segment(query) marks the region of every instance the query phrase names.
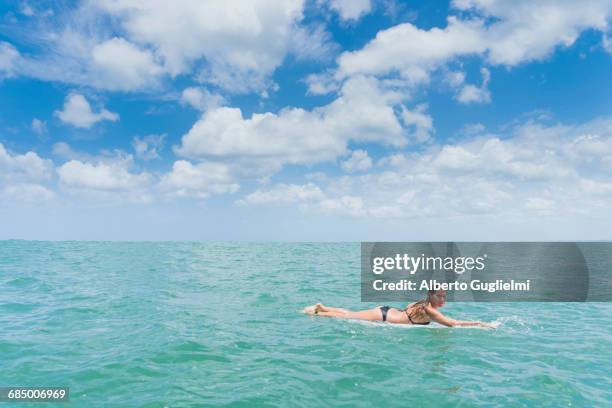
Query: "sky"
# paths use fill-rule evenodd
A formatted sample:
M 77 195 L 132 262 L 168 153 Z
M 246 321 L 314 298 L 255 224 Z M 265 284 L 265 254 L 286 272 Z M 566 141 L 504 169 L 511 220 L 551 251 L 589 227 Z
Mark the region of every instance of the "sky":
M 548 1 L 456 0 L 452 1 L 292 0 L 215 1 L 105 0 L 98 1 L 0 2 L 0 239 L 83 240 L 229 240 L 233 241 L 596 240 L 612 238 L 612 0 Z

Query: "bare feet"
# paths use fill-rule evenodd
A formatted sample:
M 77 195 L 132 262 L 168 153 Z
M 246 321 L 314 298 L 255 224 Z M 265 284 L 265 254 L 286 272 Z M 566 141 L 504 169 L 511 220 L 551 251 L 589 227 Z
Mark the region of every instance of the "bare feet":
M 306 314 L 313 315 L 316 313 L 316 306 L 318 305 L 312 305 L 304 308 L 302 312 Z
M 318 312 L 322 311 L 323 307 L 322 304 L 318 303 L 317 304 L 305 307 L 302 312 L 310 315 L 314 315 L 319 313 Z

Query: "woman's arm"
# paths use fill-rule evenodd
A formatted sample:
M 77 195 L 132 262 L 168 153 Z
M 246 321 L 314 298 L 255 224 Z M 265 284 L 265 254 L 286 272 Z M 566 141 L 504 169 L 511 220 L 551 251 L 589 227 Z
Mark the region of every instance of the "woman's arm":
M 456 320 L 449 318 L 445 316 L 435 308 L 429 306 L 425 308 L 425 309 L 430 319 L 440 324 L 450 327 L 462 326 L 463 327 L 476 326 L 490 328 L 494 328 L 496 327 L 490 324 L 477 321 L 468 321 Z

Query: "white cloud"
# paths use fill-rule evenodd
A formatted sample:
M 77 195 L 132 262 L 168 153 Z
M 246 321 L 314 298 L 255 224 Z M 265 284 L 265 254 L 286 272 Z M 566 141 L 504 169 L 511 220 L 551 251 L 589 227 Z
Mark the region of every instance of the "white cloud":
M 411 139 L 417 142 L 424 142 L 429 140 L 434 131 L 433 121 L 430 115 L 426 113 L 427 106 L 425 104 L 421 104 L 410 110 L 404 107 L 402 108 L 402 120 L 406 126 L 412 129 L 410 136 Z
M 372 160 L 369 156 L 367 151 L 363 150 L 355 150 L 348 159 L 342 162 L 341 165 L 342 169 L 348 172 L 356 172 L 365 171 L 369 170 L 372 166 Z
M 465 21 L 449 16 L 447 27 L 442 29 L 435 27 L 429 30 L 422 30 L 410 23 L 404 23 L 378 32 L 375 38 L 360 50 L 345 52 L 338 58 L 338 71 L 337 75 L 341 78 L 358 74 L 386 75 L 395 72 L 399 73 L 403 78 L 413 83 L 421 83 L 429 79 L 429 72 L 440 65 L 453 58 L 464 55 L 482 53 L 486 48 L 481 31 L 483 27 L 480 21 Z
M 46 13 L 34 16 L 25 23 L 30 33 L 30 42 L 41 46 L 20 60 L 19 74 L 45 80 L 58 81 L 109 90 L 134 91 L 147 91 L 161 87 L 164 79 L 187 75 L 204 83 L 212 84 L 233 92 L 260 92 L 275 85 L 270 76 L 290 53 L 302 58 L 320 58 L 329 56 L 331 37 L 319 28 L 310 28 L 302 24 L 303 0 L 206 1 L 182 0 L 169 7 L 166 0 L 143 1 L 134 0 L 81 1 L 76 7 L 58 9 L 51 25 Z M 1 47 L 0 55 L 6 54 L 7 47 Z M 297 42 L 303 46 L 296 48 Z
M 54 155 L 69 159 L 57 169 L 60 185 L 64 191 L 85 198 L 93 198 L 98 201 L 113 202 L 117 203 L 126 201 L 142 203 L 165 197 L 186 197 L 205 198 L 211 195 L 233 193 L 239 190 L 239 185 L 231 173 L 228 165 L 210 161 L 193 164 L 184 160 L 175 161 L 169 173 L 153 174 L 146 171 L 140 171 L 134 163 L 133 156 L 121 150 L 111 152 L 103 151 L 98 155 L 91 155 L 73 150 L 67 143 L 61 142 L 53 146 Z M 149 135 L 154 137 L 156 141 L 163 140 L 163 135 Z M 145 152 L 150 154 L 150 145 Z
M 20 54 L 14 46 L 4 41 L 0 41 L 0 80 L 4 78 L 9 78 L 15 76 L 17 72 L 17 65 L 20 60 Z
M 457 100 L 463 104 L 480 103 L 490 102 L 490 95 L 489 91 L 476 86 L 471 84 L 468 84 L 463 87 L 460 92 L 457 96 Z
M 102 89 L 119 90 L 145 90 L 157 85 L 159 75 L 164 73 L 162 67 L 156 66 L 152 50 L 143 49 L 123 38 L 115 37 L 114 33 L 118 31 L 109 26 L 110 20 L 94 7 L 95 2 L 86 1 L 73 8 L 60 8 L 58 14 L 49 19 L 54 14 L 51 8 L 42 13 L 38 13 L 26 22 L 21 21 L 22 27 L 14 27 L 27 33 L 27 44 L 37 46 L 28 48 L 28 54 L 19 55 L 16 49 L 12 54 L 19 56 L 14 61 L 13 73 L 49 81 L 58 81 Z
M 584 133 L 577 137 L 570 146 L 573 154 L 584 161 L 593 162 L 600 165 L 608 165 L 612 164 L 612 140 L 609 133 L 612 132 L 612 129 L 605 133 L 595 133 L 598 129 L 589 129 Z
M 290 51 L 293 56 L 300 60 L 320 60 L 325 61 L 331 59 L 340 47 L 333 39 L 330 33 L 326 31 L 323 25 L 313 25 L 315 26 L 296 27 L 291 37 L 291 46 Z
M 242 205 L 297 204 L 304 210 L 311 210 L 320 211 L 326 214 L 338 214 L 354 216 L 360 216 L 365 215 L 363 200 L 359 197 L 347 195 L 330 198 L 314 183 L 310 182 L 302 185 L 296 184 L 278 184 L 267 190 L 257 190 L 249 194 L 243 199 L 237 201 L 237 204 Z
M 484 18 L 496 18 L 482 35 L 487 38 L 488 60 L 492 63 L 512 66 L 524 62 L 542 59 L 551 54 L 557 46 L 569 47 L 573 44 L 582 31 L 589 29 L 606 31 L 612 14 L 612 3 L 605 0 L 585 0 L 581 2 L 546 0 L 536 2 L 525 0 L 509 2 L 501 0 L 456 0 L 453 4 L 455 8 L 479 13 Z
M 533 134 L 542 134 L 540 126 L 527 124 L 526 127 L 517 129 L 517 133 L 524 131 L 528 133 L 523 136 L 519 133 L 515 138 L 505 140 L 489 136 L 480 138 L 458 145 L 447 145 L 441 148 L 435 155 L 433 160 L 428 161 L 426 165 L 431 166 L 438 171 L 444 172 L 498 175 L 510 177 L 522 180 L 551 180 L 571 176 L 573 169 L 564 163 L 564 157 L 568 153 L 560 151 L 558 147 L 552 150 L 552 140 L 537 142 L 531 139 Z M 537 148 L 545 148 L 548 154 L 542 154 Z
M 42 185 L 29 183 L 22 183 L 20 184 L 8 185 L 1 189 L 0 190 L 0 197 L 9 200 L 25 202 L 31 202 L 36 203 L 42 201 L 47 201 L 56 197 L 56 193 Z
M 131 41 L 153 49 L 164 65 L 164 69 L 173 76 L 190 72 L 198 60 L 206 59 L 206 68 L 200 77 L 202 81 L 220 86 L 233 91 L 244 91 L 261 89 L 268 85 L 268 77 L 282 62 L 291 45 L 294 29 L 302 17 L 303 0 L 263 0 L 247 1 L 237 0 L 205 2 L 197 0 L 186 0 L 174 3 L 170 8 L 165 0 L 142 1 L 124 0 L 99 2 L 96 6 L 118 20 Z
M 149 91 L 159 88 L 162 76 L 166 74 L 165 69 L 158 63 L 153 51 L 141 47 L 123 38 L 115 37 L 105 38 L 107 29 L 99 28 L 103 23 L 87 9 L 79 9 L 75 14 L 64 18 L 71 21 L 65 27 L 47 31 L 36 32 L 38 42 L 44 45 L 41 53 L 21 57 L 19 61 L 19 74 L 50 81 L 58 81 L 106 90 L 119 91 Z
M 135 151 L 137 157 L 143 160 L 150 160 L 159 158 L 159 151 L 163 148 L 166 135 L 164 134 L 159 135 L 151 134 L 152 135 L 147 135 L 141 138 L 135 136 L 132 141 L 132 145 Z
M 330 35 L 320 26 L 307 25 L 303 20 L 304 0 L 213 1 L 183 0 L 169 8 L 164 0 L 105 0 L 98 2 L 87 1 L 54 17 L 55 25 L 38 16 L 31 17 L 31 43 L 40 44 L 41 51 L 21 55 L 11 44 L 0 42 L 0 76 L 24 75 L 113 90 L 151 90 L 163 83 L 163 79 L 185 75 L 232 92 L 262 92 L 275 86 L 271 76 L 289 55 L 312 59 L 328 58 L 337 51 Z M 408 84 L 426 83 L 432 71 L 457 58 L 476 55 L 493 65 L 513 66 L 526 62 L 546 58 L 558 47 L 571 46 L 582 32 L 592 29 L 602 32 L 604 47 L 608 42 L 612 5 L 607 0 L 587 0 L 579 2 L 544 0 L 536 2 L 525 0 L 510 2 L 498 0 L 456 0 L 452 4 L 447 26 L 442 28 L 421 29 L 410 23 L 404 23 L 378 32 L 376 37 L 359 50 L 344 52 L 337 60 L 336 81 L 360 74 L 383 76 L 396 74 Z M 329 0 L 324 2 L 339 13 L 341 19 L 354 22 L 373 8 L 371 0 Z M 334 81 L 309 81 L 311 94 L 328 92 Z M 463 95 L 469 100 L 486 96 L 469 84 Z
M 477 123 L 469 123 L 463 126 L 459 131 L 459 135 L 462 136 L 475 136 L 484 132 L 486 128 L 482 123 L 475 122 Z
M 363 74 L 382 76 L 397 74 L 408 83 L 415 84 L 428 82 L 432 71 L 457 58 L 473 55 L 483 57 L 489 64 L 511 66 L 546 58 L 559 46 L 567 47 L 573 44 L 581 32 L 590 29 L 606 32 L 609 28 L 612 15 L 612 5 L 609 1 L 591 0 L 578 2 L 546 0 L 537 2 L 526 0 L 509 2 L 501 0 L 457 0 L 452 3 L 453 8 L 470 13 L 468 17 L 449 16 L 446 28 L 434 27 L 428 30 L 421 29 L 410 23 L 403 23 L 378 32 L 376 37 L 359 50 L 343 52 L 338 59 L 337 79 Z M 464 99 L 485 101 L 488 94 L 471 85 L 465 91 Z M 450 80 L 460 81 L 459 77 Z
M 154 61 L 154 57 L 150 51 L 140 49 L 136 46 L 122 38 L 116 37 L 95 46 L 92 51 L 92 70 L 97 79 L 97 82 L 104 84 L 104 88 L 112 90 L 125 90 L 142 89 L 146 87 L 155 87 L 159 76 L 162 72 L 162 68 Z
M 310 74 L 306 77 L 304 81 L 308 86 L 308 95 L 322 95 L 337 91 L 340 87 L 339 81 L 334 78 L 333 74 L 329 72 L 327 72 L 320 74 Z
M 268 204 L 281 203 L 285 204 L 290 203 L 298 203 L 323 199 L 324 195 L 319 187 L 312 183 L 308 183 L 303 185 L 291 184 L 279 184 L 268 190 L 258 190 L 248 195 L 242 200 L 239 201 L 240 204 Z
M 68 143 L 64 142 L 57 142 L 52 147 L 52 153 L 53 155 L 63 159 L 68 160 L 76 159 L 82 161 L 89 161 L 94 159 L 94 157 L 88 154 L 81 152 L 75 151 Z
M 356 76 L 345 83 L 338 98 L 330 104 L 309 111 L 298 108 L 286 108 L 277 113 L 254 114 L 249 118 L 244 118 L 240 109 L 226 107 L 210 110 L 183 136 L 181 145 L 174 148 L 180 156 L 197 159 L 211 157 L 256 161 L 270 171 L 278 170 L 283 164 L 307 164 L 335 160 L 338 156 L 346 154 L 348 141 L 377 142 L 398 147 L 407 144 L 406 133 L 393 108 L 400 103 L 399 94 L 381 88 L 377 80 Z
M 181 96 L 181 102 L 188 104 L 197 110 L 204 111 L 221 106 L 225 104 L 225 99 L 220 95 L 209 92 L 207 89 L 199 87 L 188 87 L 183 90 Z
M 6 150 L 3 144 L 0 142 L 0 197 L 4 200 L 31 202 L 53 199 L 55 194 L 41 183 L 49 181 L 54 176 L 54 168 L 53 163 L 49 160 L 42 158 L 35 153 L 30 151 L 24 154 L 14 154 Z
M 353 216 L 357 217 L 366 215 L 367 213 L 364 207 L 363 198 L 349 195 L 345 195 L 340 197 L 325 199 L 319 202 L 317 206 L 323 213 L 330 214 L 337 214 Z
M 465 73 L 460 71 L 448 71 L 445 75 L 445 82 L 449 84 L 450 86 L 454 88 L 459 86 L 463 84 L 465 80 Z
M 525 208 L 532 210 L 550 210 L 554 208 L 554 201 L 542 198 L 532 197 L 527 199 L 525 203 Z
M 598 181 L 587 179 L 581 179 L 579 183 L 580 188 L 586 193 L 591 195 L 600 196 L 606 197 L 612 194 L 612 183 L 604 181 Z
M 41 181 L 50 179 L 53 173 L 53 163 L 49 160 L 42 158 L 35 153 L 31 151 L 24 154 L 11 154 L 0 142 L 0 181 L 10 182 L 17 181 Z
M 23 15 L 30 17 L 35 15 L 35 10 L 27 3 L 25 2 L 21 4 L 21 8 L 20 10 Z
M 98 160 L 93 162 L 85 162 L 73 159 L 65 163 L 58 168 L 58 172 L 61 184 L 67 187 L 76 189 L 110 191 L 131 191 L 143 189 L 150 184 L 151 176 L 147 173 L 132 173 L 128 170 L 132 163 L 131 155 L 122 158 L 102 160 Z
M 46 122 L 41 120 L 37 118 L 34 118 L 31 123 L 31 128 L 33 132 L 39 135 L 41 135 L 47 132 L 46 123 Z
M 329 0 L 329 7 L 338 13 L 341 19 L 347 21 L 360 19 L 363 15 L 367 14 L 371 11 L 372 7 L 370 0 Z
M 488 69 L 482 67 L 481 72 L 483 78 L 482 83 L 480 87 L 470 84 L 463 86 L 461 90 L 457 96 L 457 100 L 463 104 L 480 103 L 489 103 L 491 99 L 489 90 L 487 89 L 490 78 L 490 73 Z
M 604 48 L 608 53 L 612 54 L 612 39 L 607 35 L 609 34 L 605 34 L 603 35 L 602 44 Z
M 460 142 L 441 145 L 431 145 L 424 151 L 398 154 L 381 161 L 375 172 L 367 174 L 317 177 L 317 188 L 322 192 L 312 199 L 299 202 L 301 209 L 332 214 L 381 218 L 410 218 L 447 219 L 459 216 L 486 215 L 513 217 L 523 217 L 529 214 L 544 215 L 553 213 L 559 216 L 570 216 L 582 213 L 606 215 L 612 208 L 612 185 L 609 181 L 609 174 L 612 167 L 612 119 L 599 119 L 577 126 L 551 125 L 530 121 L 516 125 L 505 134 L 477 133 Z
M 164 175 L 159 183 L 159 188 L 167 194 L 180 197 L 189 197 L 204 198 L 210 195 L 218 194 L 233 193 L 239 190 L 239 186 L 235 181 L 231 174 L 228 166 L 222 163 L 218 163 L 207 161 L 195 165 L 185 160 L 179 160 L 173 163 L 172 171 Z
M 459 71 L 446 71 L 444 75 L 444 82 L 446 83 L 453 88 L 456 88 L 461 85 L 465 82 L 465 72 Z
M 83 95 L 75 93 L 71 93 L 67 97 L 62 111 L 55 111 L 54 114 L 62 121 L 78 128 L 89 128 L 100 121 L 107 120 L 114 122 L 119 120 L 119 116 L 117 113 L 111 112 L 103 108 L 97 113 L 93 112 L 89 103 Z

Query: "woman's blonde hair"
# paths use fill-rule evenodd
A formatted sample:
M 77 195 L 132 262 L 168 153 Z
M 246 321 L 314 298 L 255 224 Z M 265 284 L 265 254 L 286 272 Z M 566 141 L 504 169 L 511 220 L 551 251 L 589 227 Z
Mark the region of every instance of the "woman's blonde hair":
M 441 296 L 446 297 L 446 290 L 442 289 L 437 289 L 439 290 L 428 290 L 427 298 L 417 301 L 414 306 L 431 304 L 431 298 L 434 296 Z

